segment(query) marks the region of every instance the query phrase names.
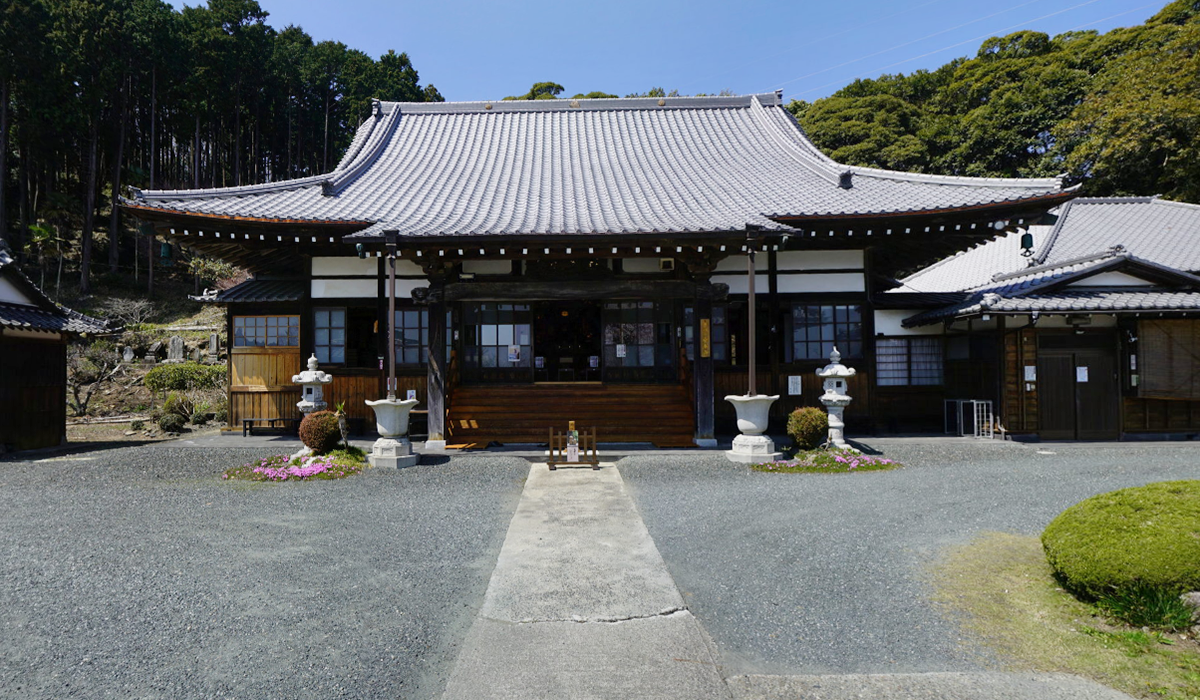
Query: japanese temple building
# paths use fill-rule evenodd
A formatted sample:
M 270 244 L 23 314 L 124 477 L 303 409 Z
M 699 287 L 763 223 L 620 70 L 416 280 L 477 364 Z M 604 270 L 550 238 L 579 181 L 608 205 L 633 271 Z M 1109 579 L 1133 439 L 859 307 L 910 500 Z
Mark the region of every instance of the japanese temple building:
M 412 389 L 428 413 L 429 443 L 546 442 L 547 429 L 573 419 L 599 428 L 601 441 L 651 441 L 660 445 L 710 444 L 715 432 L 732 432 L 732 414 L 724 395 L 746 393 L 748 253 L 755 253 L 757 390 L 782 396 L 773 409 L 777 420 L 799 405 L 817 405 L 817 369 L 836 343 L 846 364 L 857 368 L 846 418 L 851 430 L 940 428 L 938 417 L 912 415 L 911 397 L 929 394 L 932 373 L 942 371 L 942 350 L 926 346 L 923 333 L 905 325 L 914 312 L 882 307 L 874 301 L 901 277 L 954 253 L 1041 221 L 1046 212 L 1076 196 L 1057 179 L 987 179 L 916 174 L 840 165 L 820 153 L 785 109 L 778 93 L 745 96 L 433 103 L 376 103 L 339 165 L 329 174 L 260 185 L 201 190 L 135 191 L 122 206 L 163 237 L 251 270 L 253 279 L 212 297 L 227 307 L 230 339 L 230 422 L 294 415 L 297 389 L 289 380 L 312 353 L 336 379 L 325 394 L 360 419 L 371 416 L 363 401 L 384 395 L 386 353 L 395 352 L 402 395 Z M 397 250 L 395 290 L 387 289 L 387 243 Z M 387 343 L 388 293 L 396 295 L 395 342 Z M 886 348 L 888 381 L 878 381 L 877 353 Z

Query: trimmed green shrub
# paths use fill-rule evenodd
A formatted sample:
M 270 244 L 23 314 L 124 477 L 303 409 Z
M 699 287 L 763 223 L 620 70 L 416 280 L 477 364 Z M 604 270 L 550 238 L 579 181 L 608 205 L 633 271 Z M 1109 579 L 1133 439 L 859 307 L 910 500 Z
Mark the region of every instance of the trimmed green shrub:
M 144 421 L 140 420 L 134 420 L 130 422 L 130 429 L 135 431 L 144 429 Z
M 215 409 L 213 419 L 215 422 L 224 424 L 228 422 L 228 410 L 227 406 L 221 406 Z
M 191 418 L 195 411 L 194 405 L 191 399 L 184 394 L 176 392 L 172 392 L 168 396 L 163 405 L 163 414 L 168 415 L 178 415 L 186 421 Z
M 165 364 L 154 368 L 147 373 L 144 380 L 146 387 L 153 391 L 177 391 L 217 389 L 221 387 L 225 379 L 226 369 L 223 365 L 205 365 L 194 361 L 174 364 Z
M 166 413 L 158 421 L 159 427 L 164 431 L 178 433 L 183 431 L 185 426 L 185 420 L 183 416 L 173 413 Z
M 208 422 L 209 418 L 207 411 L 195 411 L 192 415 L 190 421 L 192 425 L 203 426 Z
M 828 417 L 824 410 L 814 407 L 803 407 L 795 410 L 789 415 L 787 423 L 787 431 L 793 440 L 797 449 L 804 450 L 814 449 L 823 443 L 828 433 Z
M 1041 538 L 1048 562 L 1064 587 L 1084 599 L 1095 600 L 1141 588 L 1152 588 L 1176 596 L 1186 591 L 1200 590 L 1200 487 L 1200 481 L 1172 481 L 1119 490 L 1091 497 L 1067 509 L 1050 523 Z
M 329 411 L 318 411 L 305 416 L 300 425 L 299 431 L 302 442 L 317 454 L 325 454 L 336 448 L 340 444 L 341 436 L 336 415 Z

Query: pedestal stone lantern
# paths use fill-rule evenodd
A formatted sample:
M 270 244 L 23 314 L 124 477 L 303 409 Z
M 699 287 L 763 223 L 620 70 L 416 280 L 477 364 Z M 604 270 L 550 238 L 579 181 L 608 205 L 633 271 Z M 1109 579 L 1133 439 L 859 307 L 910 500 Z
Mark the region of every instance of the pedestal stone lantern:
M 824 380 L 823 384 L 824 392 L 818 399 L 827 407 L 828 417 L 828 436 L 825 446 L 858 452 L 844 440 L 844 430 L 843 411 L 852 399 L 847 395 L 848 379 L 856 374 L 856 370 L 840 363 L 841 355 L 835 346 L 830 355 L 830 363 L 815 373 Z
M 323 386 L 332 382 L 334 378 L 327 373 L 318 370 L 318 361 L 314 354 L 307 362 L 308 369 L 292 377 L 292 381 L 303 386 L 302 397 L 297 406 L 301 413 L 306 416 L 310 413 L 327 409 L 327 404 L 323 398 Z

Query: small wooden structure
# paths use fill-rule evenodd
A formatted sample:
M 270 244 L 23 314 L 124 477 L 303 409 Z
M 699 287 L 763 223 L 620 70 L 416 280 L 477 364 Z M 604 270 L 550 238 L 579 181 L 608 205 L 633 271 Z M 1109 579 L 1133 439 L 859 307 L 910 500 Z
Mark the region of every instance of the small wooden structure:
M 596 444 L 596 429 L 578 431 L 577 459 L 572 460 L 568 459 L 568 440 L 574 426 L 573 420 L 567 432 L 556 432 L 553 428 L 549 428 L 549 457 L 546 462 L 550 470 L 556 470 L 558 465 L 573 465 L 586 464 L 591 465 L 593 470 L 599 470 L 599 459 Z

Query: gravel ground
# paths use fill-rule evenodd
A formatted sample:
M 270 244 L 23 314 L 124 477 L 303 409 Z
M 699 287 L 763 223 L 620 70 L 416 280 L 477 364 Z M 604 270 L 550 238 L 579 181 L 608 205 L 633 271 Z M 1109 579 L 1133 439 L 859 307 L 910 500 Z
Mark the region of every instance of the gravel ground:
M 993 664 L 985 652 L 966 639 L 930 605 L 925 571 L 943 549 L 987 530 L 1037 534 L 1064 508 L 1096 493 L 1157 481 L 1200 478 L 1200 444 L 1106 444 L 1102 445 L 983 443 L 936 445 L 890 440 L 883 452 L 907 464 L 903 470 L 854 474 L 762 474 L 731 463 L 719 455 L 629 458 L 619 463 L 648 528 L 690 607 L 717 644 L 728 673 L 827 674 L 982 670 Z
M 279 450 L 180 447 L 167 444 L 74 455 L 54 460 L 0 463 L 0 522 L 5 536 L 0 547 L 0 698 L 128 697 L 151 698 L 232 697 L 242 698 L 433 697 L 441 692 L 460 643 L 480 603 L 528 470 L 528 462 L 510 457 L 471 456 L 400 471 L 370 470 L 355 478 L 307 483 L 249 484 L 220 481 L 221 470 Z

